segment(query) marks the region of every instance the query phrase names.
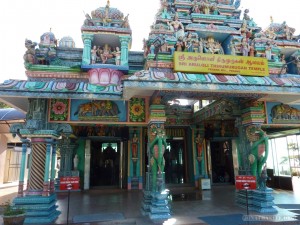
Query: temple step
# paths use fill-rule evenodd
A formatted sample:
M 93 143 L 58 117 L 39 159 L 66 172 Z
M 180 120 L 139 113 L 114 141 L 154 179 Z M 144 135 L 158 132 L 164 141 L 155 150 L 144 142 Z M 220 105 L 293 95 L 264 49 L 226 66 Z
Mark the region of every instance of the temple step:
M 25 224 L 39 224 L 50 223 L 56 220 L 60 214 L 60 211 L 57 210 L 56 200 L 56 196 L 57 195 L 53 194 L 49 196 L 30 196 L 18 197 L 13 200 L 14 207 L 26 209 L 26 213 Z

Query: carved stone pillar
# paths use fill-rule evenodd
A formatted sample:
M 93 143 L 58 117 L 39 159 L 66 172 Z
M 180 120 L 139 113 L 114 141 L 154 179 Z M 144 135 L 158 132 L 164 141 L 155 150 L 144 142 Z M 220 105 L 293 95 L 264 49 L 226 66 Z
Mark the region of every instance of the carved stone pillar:
M 21 189 L 24 176 L 21 168 L 20 180 L 21 182 L 18 197 L 14 198 L 13 203 L 17 208 L 22 208 L 26 210 L 30 210 L 30 214 L 26 214 L 25 222 L 30 224 L 34 223 L 38 224 L 45 223 L 52 223 L 57 218 L 60 213 L 55 205 L 56 203 L 56 194 L 50 191 L 50 181 L 53 177 L 53 170 L 51 170 L 51 176 L 49 170 L 54 168 L 55 161 L 51 156 L 55 158 L 55 148 L 53 148 L 56 139 L 59 139 L 64 133 L 64 136 L 69 136 L 72 132 L 71 126 L 67 124 L 56 124 L 54 123 L 48 124 L 47 112 L 48 104 L 47 99 L 29 99 L 29 108 L 26 117 L 26 124 L 14 124 L 10 127 L 10 131 L 13 135 L 17 135 L 22 139 L 30 139 L 31 151 L 29 174 L 27 189 L 24 196 Z M 25 166 L 26 141 L 23 141 L 23 153 L 21 165 L 24 171 Z
M 129 43 L 131 39 L 131 37 L 129 36 L 121 36 L 119 37 L 121 44 L 121 65 L 126 66 L 128 66 L 128 53 Z
M 91 46 L 92 44 L 93 34 L 82 34 L 82 38 L 84 43 L 83 55 L 82 56 L 82 65 L 89 65 L 91 62 L 91 52 L 92 46 Z
M 58 147 L 60 148 L 61 162 L 59 174 L 58 173 L 59 177 L 66 176 L 72 176 L 73 162 L 73 157 L 74 149 L 78 146 L 69 139 L 64 139 L 59 143 Z
M 28 189 L 28 193 L 26 194 L 34 194 L 32 195 L 42 194 L 42 192 L 44 185 L 45 164 L 46 154 L 46 144 L 45 139 L 41 138 L 32 138 L 31 142 L 31 146 L 32 152 L 31 151 L 32 157 L 29 180 Z
M 158 96 L 158 98 L 154 99 L 150 108 L 150 118 L 148 126 L 148 147 L 147 152 L 150 171 L 146 173 L 146 186 L 144 192 L 144 200 L 142 206 L 142 211 L 144 215 L 149 215 L 150 219 L 154 220 L 161 219 L 166 219 L 170 218 L 170 210 L 166 200 L 169 192 L 165 188 L 164 158 L 163 156 L 167 146 L 164 125 L 166 120 L 165 111 L 165 106 L 161 104 L 161 100 Z
M 28 145 L 29 140 L 27 139 L 21 139 L 22 143 L 22 154 L 20 170 L 19 181 L 18 193 L 18 197 L 22 197 L 23 196 L 24 188 L 24 178 L 26 166 L 26 156 Z
M 50 193 L 54 193 L 55 189 L 54 185 L 54 181 L 56 172 L 56 146 L 57 148 L 56 144 L 56 140 L 54 143 L 53 141 L 52 150 L 51 164 L 51 168 L 50 185 Z

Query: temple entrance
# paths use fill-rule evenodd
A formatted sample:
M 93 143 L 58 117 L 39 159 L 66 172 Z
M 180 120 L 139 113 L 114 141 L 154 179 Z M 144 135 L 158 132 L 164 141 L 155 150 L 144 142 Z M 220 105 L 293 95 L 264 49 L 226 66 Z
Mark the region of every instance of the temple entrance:
M 186 183 L 186 179 L 185 168 L 186 165 L 185 160 L 185 151 L 184 140 L 167 140 L 167 148 L 164 155 L 165 163 L 165 180 L 167 184 L 181 184 Z
M 211 144 L 211 158 L 212 178 L 212 182 L 215 183 L 234 183 L 234 172 L 233 165 L 232 152 L 231 141 L 212 141 Z
M 91 156 L 90 179 L 90 187 L 105 186 L 113 186 L 118 187 L 120 180 L 119 176 L 120 166 L 120 142 L 111 142 L 95 141 L 91 141 Z

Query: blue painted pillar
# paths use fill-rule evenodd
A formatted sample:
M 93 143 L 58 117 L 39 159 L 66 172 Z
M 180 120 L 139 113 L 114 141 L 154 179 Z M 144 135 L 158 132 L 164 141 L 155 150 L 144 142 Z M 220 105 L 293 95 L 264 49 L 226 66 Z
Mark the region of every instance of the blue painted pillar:
M 82 37 L 84 45 L 83 53 L 82 58 L 82 65 L 89 65 L 91 62 L 91 52 L 92 46 L 93 34 L 82 34 Z
M 131 38 L 130 36 L 120 36 L 119 39 L 120 39 L 121 47 L 121 65 L 128 66 L 128 51 L 129 45 Z
M 43 192 L 42 196 L 48 196 L 49 194 L 49 171 L 50 167 L 51 151 L 53 141 L 50 139 L 46 139 L 46 157 L 44 171 L 44 175 Z
M 22 143 L 22 154 L 20 170 L 19 180 L 18 193 L 18 197 L 22 197 L 23 196 L 24 188 L 24 178 L 26 166 L 26 156 L 28 144 L 29 140 L 27 139 L 21 139 Z

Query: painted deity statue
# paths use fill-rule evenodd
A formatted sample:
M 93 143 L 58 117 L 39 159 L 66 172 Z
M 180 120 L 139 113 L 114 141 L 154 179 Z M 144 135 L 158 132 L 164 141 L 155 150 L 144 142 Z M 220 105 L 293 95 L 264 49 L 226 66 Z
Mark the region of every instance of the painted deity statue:
M 183 25 L 179 20 L 178 14 L 175 14 L 174 19 L 173 21 L 167 23 L 169 27 L 170 30 L 174 32 L 175 37 L 178 39 L 180 37 L 184 37 L 184 27 Z
M 117 45 L 116 50 L 114 53 L 115 59 L 115 63 L 116 65 L 120 65 L 121 63 L 121 52 L 119 47 Z
M 138 156 L 138 138 L 136 133 L 134 133 L 132 140 L 132 145 L 131 143 L 132 147 L 132 158 L 137 158 Z
M 103 64 L 105 64 L 107 60 L 112 58 L 114 56 L 111 54 L 111 50 L 108 44 L 105 44 L 103 50 L 102 54 L 100 56 Z
M 195 141 L 197 148 L 197 157 L 201 158 L 202 157 L 203 149 L 203 141 L 204 141 L 200 134 L 199 132 L 195 140 Z
M 153 134 L 155 135 L 154 139 L 151 141 L 150 146 L 151 159 L 150 161 L 152 177 L 152 191 L 157 191 L 157 178 L 161 176 L 164 171 L 164 168 L 165 164 L 163 155 L 167 146 L 164 129 L 163 128 L 159 128 L 155 130 Z
M 92 50 L 91 51 L 91 64 L 95 64 L 96 63 L 97 55 L 97 46 L 93 46 Z
M 256 142 L 255 141 L 251 147 L 251 153 L 250 153 L 248 158 L 250 162 L 251 174 L 254 176 L 256 176 L 257 180 L 261 175 L 263 168 L 263 167 L 266 162 L 268 155 L 268 137 L 263 130 L 259 129 L 259 134 L 258 132 L 259 138 Z

